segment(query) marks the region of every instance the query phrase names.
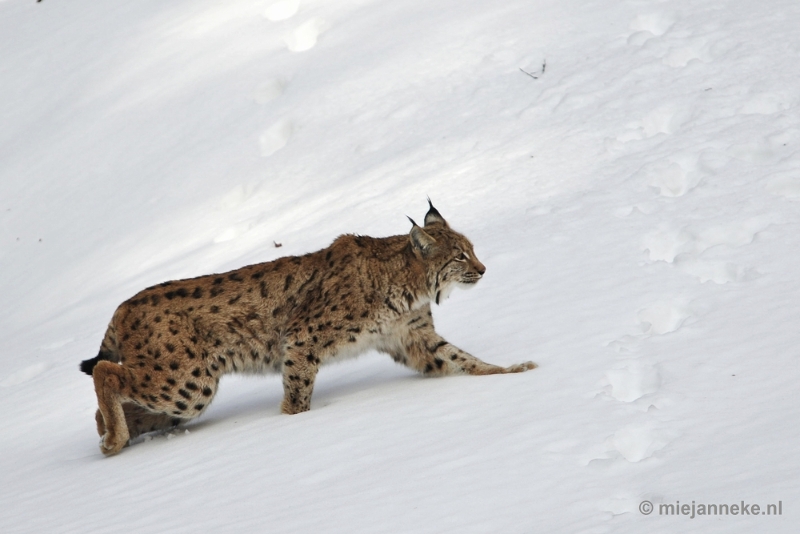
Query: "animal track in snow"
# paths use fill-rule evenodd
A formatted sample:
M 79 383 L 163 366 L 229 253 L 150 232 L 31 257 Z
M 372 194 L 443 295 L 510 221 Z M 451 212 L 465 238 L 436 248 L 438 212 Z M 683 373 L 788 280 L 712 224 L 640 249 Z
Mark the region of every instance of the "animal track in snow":
M 680 197 L 695 188 L 700 182 L 703 176 L 698 167 L 696 157 L 675 155 L 644 166 L 636 173 L 649 185 L 658 189 L 661 196 L 672 197 Z
M 710 56 L 706 42 L 702 40 L 698 40 L 688 46 L 672 47 L 662 59 L 662 63 L 675 68 L 684 67 L 692 61 L 695 60 L 706 62 L 710 60 Z
M 644 236 L 642 244 L 645 251 L 647 251 L 650 261 L 664 261 L 668 263 L 672 263 L 677 255 L 690 250 L 693 242 L 691 233 L 683 229 L 676 229 L 663 227 L 658 230 Z
M 609 439 L 609 444 L 621 454 L 623 458 L 632 463 L 636 463 L 648 458 L 668 444 L 669 440 L 663 435 L 646 426 L 638 427 L 627 427 L 615 432 L 614 436 Z
M 286 38 L 285 42 L 289 50 L 293 52 L 300 52 L 308 50 L 312 48 L 316 45 L 319 35 L 325 30 L 325 23 L 322 19 L 316 18 L 312 18 L 299 26 Z
M 745 280 L 751 274 L 749 269 L 724 260 L 701 259 L 704 252 L 710 248 L 720 245 L 739 247 L 751 243 L 757 234 L 775 222 L 772 216 L 761 216 L 730 224 L 713 226 L 699 231 L 693 231 L 686 227 L 679 229 L 663 228 L 644 237 L 643 246 L 648 253 L 651 261 L 663 261 L 674 264 L 676 268 L 695 277 L 702 283 L 709 281 L 720 284 Z
M 631 360 L 622 364 L 617 368 L 605 372 L 606 387 L 610 388 L 609 395 L 618 401 L 630 403 L 650 394 L 657 392 L 661 384 L 661 375 L 653 365 L 644 363 L 638 360 Z
M 627 335 L 606 344 L 606 345 L 620 353 L 632 353 L 638 351 L 641 340 L 643 336 L 635 336 Z
M 651 457 L 657 452 L 667 446 L 674 437 L 672 433 L 657 429 L 650 425 L 625 427 L 607 438 L 603 444 L 597 446 L 590 450 L 585 458 L 585 464 L 588 465 L 597 460 L 612 460 L 621 457 L 632 463 L 637 463 Z
M 711 149 L 705 149 L 699 155 L 689 152 L 675 153 L 668 157 L 646 164 L 635 173 L 634 177 L 659 190 L 660 196 L 673 197 L 681 197 L 699 185 L 705 174 L 715 174 L 729 162 L 730 158 L 717 150 Z
M 736 264 L 730 262 L 702 260 L 692 257 L 680 257 L 675 260 L 675 264 L 678 269 L 697 278 L 702 283 L 709 281 L 719 284 L 742 281 L 746 278 L 748 270 Z
M 666 52 L 661 58 L 663 64 L 677 68 L 687 66 L 692 60 L 699 60 L 703 62 L 709 61 L 711 57 L 710 47 L 705 39 L 690 39 L 686 36 L 677 34 L 659 43 L 657 48 L 661 50 L 667 48 Z M 671 31 L 677 20 L 675 15 L 661 13 L 641 14 L 632 20 L 629 28 L 634 31 L 627 39 L 628 44 L 634 46 L 648 46 L 658 41 L 647 42 L 659 38 Z M 680 46 L 669 47 L 669 41 L 680 38 Z
M 286 87 L 286 83 L 284 80 L 275 78 L 264 82 L 257 87 L 253 94 L 253 97 L 256 103 L 263 105 L 277 98 L 282 95 Z
M 652 202 L 641 202 L 634 205 L 626 206 L 615 209 L 613 215 L 619 218 L 626 218 L 636 213 L 640 213 L 644 215 L 649 215 L 659 210 L 660 206 Z
M 641 126 L 646 137 L 651 137 L 660 133 L 671 134 L 677 131 L 689 118 L 687 111 L 683 108 L 671 105 L 664 105 L 653 110 L 644 117 L 641 122 Z
M 673 332 L 679 329 L 686 319 L 692 315 L 688 307 L 683 301 L 663 301 L 652 304 L 648 307 L 641 310 L 637 313 L 637 317 L 644 332 L 648 335 L 662 335 Z
M 632 141 L 636 141 L 646 138 L 641 128 L 641 122 L 636 122 L 627 124 L 627 130 L 613 138 L 606 138 L 606 148 L 609 152 L 613 152 L 618 149 L 622 148 L 623 145 Z
M 711 226 L 701 230 L 693 230 L 688 226 L 678 229 L 663 227 L 657 231 L 645 236 L 642 247 L 648 252 L 650 261 L 664 261 L 672 264 L 679 254 L 692 254 L 696 256 L 701 254 L 709 248 L 720 245 L 726 245 L 732 247 L 739 247 L 751 243 L 757 234 L 776 222 L 772 215 L 765 215 L 721 225 Z
M 668 197 L 677 197 L 682 196 L 696 187 L 700 184 L 705 174 L 715 174 L 730 162 L 730 157 L 715 149 L 706 149 L 697 154 L 689 152 L 675 153 L 670 156 L 643 166 L 635 175 L 649 185 L 658 189 L 660 195 Z
M 651 261 L 663 261 L 670 263 L 683 272 L 695 277 L 702 283 L 709 281 L 719 284 L 742 281 L 746 275 L 746 269 L 728 261 L 710 260 L 697 258 L 707 249 L 718 244 L 731 244 L 735 246 L 749 243 L 762 226 L 760 224 L 751 226 L 744 225 L 745 231 L 741 228 L 731 230 L 731 226 L 727 227 L 727 231 L 732 233 L 726 236 L 726 230 L 721 227 L 704 232 L 700 238 L 686 229 L 663 229 L 645 236 L 643 245 Z
M 286 145 L 294 130 L 294 126 L 292 122 L 288 120 L 280 120 L 261 134 L 259 141 L 261 156 L 268 157 L 280 150 Z
M 634 33 L 629 36 L 628 43 L 632 45 L 641 45 L 651 38 L 662 36 L 672 28 L 676 20 L 674 16 L 662 13 L 653 13 L 651 14 L 640 14 L 631 21 L 630 28 Z
M 671 163 L 664 167 L 652 169 L 650 178 L 649 185 L 658 188 L 661 195 L 671 197 L 678 197 L 683 195 L 698 185 L 700 180 L 700 176 L 696 174 L 690 174 L 680 165 L 676 163 Z
M 682 107 L 671 105 L 662 105 L 649 112 L 640 120 L 631 122 L 626 125 L 626 130 L 612 138 L 606 138 L 605 143 L 606 150 L 613 154 L 622 150 L 627 143 L 653 137 L 660 134 L 672 134 L 676 132 L 691 118 L 688 110 Z

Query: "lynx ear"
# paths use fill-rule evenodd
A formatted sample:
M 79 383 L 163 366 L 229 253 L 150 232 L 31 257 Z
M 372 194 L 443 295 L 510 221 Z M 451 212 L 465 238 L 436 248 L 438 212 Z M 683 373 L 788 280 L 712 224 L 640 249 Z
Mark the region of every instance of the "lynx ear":
M 429 210 L 424 219 L 424 224 L 426 227 L 432 224 L 444 224 L 447 228 L 448 224 L 438 211 L 432 204 L 430 198 L 428 198 L 429 206 Z
M 412 244 L 415 249 L 419 250 L 421 254 L 425 257 L 431 253 L 436 242 L 436 240 L 428 234 L 421 228 L 409 217 L 413 225 L 410 234 L 410 239 Z

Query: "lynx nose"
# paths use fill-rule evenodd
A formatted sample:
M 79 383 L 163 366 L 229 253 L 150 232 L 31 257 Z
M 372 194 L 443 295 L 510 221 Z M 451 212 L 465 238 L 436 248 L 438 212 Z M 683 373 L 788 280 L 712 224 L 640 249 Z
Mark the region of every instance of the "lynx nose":
M 486 270 L 486 267 L 482 264 L 479 263 L 476 267 L 477 272 L 482 276 L 483 276 Z

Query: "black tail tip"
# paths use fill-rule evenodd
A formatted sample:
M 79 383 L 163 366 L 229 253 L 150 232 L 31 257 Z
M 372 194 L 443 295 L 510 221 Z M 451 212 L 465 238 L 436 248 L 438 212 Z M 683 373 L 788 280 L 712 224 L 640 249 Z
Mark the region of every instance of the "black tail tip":
M 99 355 L 94 358 L 86 360 L 81 362 L 80 366 L 80 370 L 88 375 L 92 376 L 94 367 L 98 364 L 97 363 L 103 359 L 100 355 Z

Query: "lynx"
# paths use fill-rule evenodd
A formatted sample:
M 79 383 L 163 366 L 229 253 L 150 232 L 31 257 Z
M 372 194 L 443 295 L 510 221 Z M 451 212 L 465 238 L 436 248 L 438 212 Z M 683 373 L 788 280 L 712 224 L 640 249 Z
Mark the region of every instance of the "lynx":
M 116 454 L 134 437 L 149 431 L 169 428 L 202 415 L 212 401 L 223 373 L 281 373 L 284 395 L 280 410 L 287 415 L 308 411 L 316 375 L 320 364 L 373 349 L 389 354 L 395 361 L 426 375 L 437 376 L 461 373 L 480 375 L 522 372 L 537 367 L 532 361 L 505 367 L 488 364 L 449 343 L 434 331 L 430 302 L 440 303 L 455 286 L 474 286 L 486 272 L 467 238 L 453 230 L 431 203 L 421 228 L 412 219 L 410 234 L 379 238 L 342 234 L 328 248 L 308 254 L 252 265 L 228 272 L 163 283 L 146 289 L 120 305 L 114 313 L 96 357 L 82 362 L 80 369 L 93 377 L 99 408 L 95 416 L 103 454 Z

